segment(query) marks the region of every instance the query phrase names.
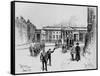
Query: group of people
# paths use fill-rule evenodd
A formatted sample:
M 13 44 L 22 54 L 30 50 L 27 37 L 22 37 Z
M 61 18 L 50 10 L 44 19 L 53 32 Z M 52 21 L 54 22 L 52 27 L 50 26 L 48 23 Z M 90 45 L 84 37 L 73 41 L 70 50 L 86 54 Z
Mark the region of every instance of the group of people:
M 72 48 L 71 51 L 71 58 L 73 62 L 74 60 L 79 61 L 80 59 L 80 49 L 81 51 L 79 44 L 80 43 L 76 43 L 76 47 Z
M 47 71 L 47 66 L 48 62 L 50 67 L 51 65 L 51 54 L 54 53 L 55 49 L 57 49 L 56 45 L 55 48 L 53 50 L 49 49 L 46 53 L 45 48 L 45 46 L 44 46 L 41 51 L 40 58 L 41 63 L 42 61 L 42 71 Z M 74 61 L 74 60 L 79 61 L 80 59 L 80 47 L 78 42 L 77 42 L 75 47 L 70 47 L 73 49 L 70 50 L 71 56 L 71 60 Z M 30 49 L 30 55 L 33 56 L 32 49 Z M 35 45 L 31 45 L 31 47 L 29 48 L 31 48 Z M 62 48 L 62 50 L 63 50 L 63 49 Z M 66 48 L 66 50 L 67 50 L 67 49 Z
M 47 72 L 47 64 L 49 61 L 49 66 L 51 66 L 51 53 L 53 53 L 55 49 L 55 47 L 52 52 L 50 48 L 46 53 L 44 49 L 43 50 L 40 56 L 40 59 L 42 63 L 42 68 L 43 72 L 45 69 Z
M 66 41 L 67 47 L 72 47 L 74 44 L 74 40 L 71 38 L 72 39 L 68 38 L 67 39 Z
M 41 43 L 43 44 L 38 43 L 40 44 L 36 44 L 35 42 L 31 42 L 33 43 L 30 43 L 29 52 L 30 50 L 30 56 L 36 56 L 40 53 L 41 49 L 45 47 L 45 44 Z
M 68 49 L 73 46 L 74 46 L 74 39 L 72 38 L 67 38 L 64 43 L 66 43 L 66 45 L 65 45 L 67 48 Z M 61 43 L 61 40 L 57 40 L 59 41 L 55 42 L 55 45 L 58 49 Z
M 52 52 L 50 48 L 46 53 L 44 49 L 43 50 L 43 51 L 40 56 L 40 59 L 42 63 L 42 70 L 45 71 L 43 70 L 47 71 L 47 64 L 49 61 L 49 66 L 51 66 L 51 53 L 54 53 L 54 50 L 57 48 L 54 48 Z M 76 43 L 76 46 L 74 50 L 72 47 L 71 52 L 71 58 L 73 62 L 75 60 L 78 61 L 80 60 L 80 48 L 79 43 Z

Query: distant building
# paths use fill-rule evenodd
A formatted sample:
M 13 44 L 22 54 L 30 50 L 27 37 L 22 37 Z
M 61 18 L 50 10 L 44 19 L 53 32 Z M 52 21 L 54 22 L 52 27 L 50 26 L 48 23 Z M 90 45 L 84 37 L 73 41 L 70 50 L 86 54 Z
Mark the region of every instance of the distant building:
M 47 42 L 54 42 L 58 40 L 63 39 L 63 41 L 66 41 L 68 37 L 69 39 L 73 38 L 75 42 L 76 41 L 82 41 L 83 43 L 85 35 L 87 31 L 87 28 L 85 27 L 73 27 L 59 26 L 45 26 L 47 27 L 43 27 L 42 32 L 43 30 L 43 35 L 41 32 L 42 36 L 40 36 L 44 39 L 40 39 Z
M 36 29 L 35 25 L 30 22 L 30 20 L 26 21 L 22 16 L 20 17 L 16 17 L 15 20 L 15 38 L 16 42 L 15 40 L 16 44 L 16 45 L 20 45 L 25 44 L 29 42 L 32 42 L 35 38 L 35 29 Z
M 35 42 L 41 42 L 41 29 L 36 29 L 35 32 Z
M 17 45 L 26 43 L 28 39 L 27 38 L 27 24 L 25 19 L 21 16 L 22 17 L 16 17 L 15 20 L 15 41 L 16 39 L 15 44 Z
M 29 21 L 31 20 L 28 20 L 27 23 L 27 33 L 28 41 L 31 42 L 35 41 L 35 34 L 36 26 Z

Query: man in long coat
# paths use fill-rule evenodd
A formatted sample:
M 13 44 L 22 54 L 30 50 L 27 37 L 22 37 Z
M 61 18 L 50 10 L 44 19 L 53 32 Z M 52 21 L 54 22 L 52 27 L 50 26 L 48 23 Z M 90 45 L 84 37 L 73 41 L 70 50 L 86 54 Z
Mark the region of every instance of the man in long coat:
M 30 56 L 33 56 L 33 52 L 35 44 L 33 41 L 31 44 L 30 42 L 29 53 L 30 51 Z
M 79 43 L 76 43 L 75 52 L 76 50 L 76 60 L 79 61 L 80 59 L 80 48 Z
M 49 63 L 50 67 L 51 65 L 51 53 L 53 53 L 55 49 L 55 47 L 52 52 L 50 48 L 47 52 Z
M 43 48 L 43 51 L 40 56 L 40 60 L 42 61 L 42 68 L 43 72 L 45 69 L 47 72 L 47 61 L 48 57 L 47 54 Z
M 76 52 L 75 51 L 75 47 L 73 46 L 71 50 L 71 54 L 70 52 L 71 56 L 71 60 L 74 61 L 75 59 Z

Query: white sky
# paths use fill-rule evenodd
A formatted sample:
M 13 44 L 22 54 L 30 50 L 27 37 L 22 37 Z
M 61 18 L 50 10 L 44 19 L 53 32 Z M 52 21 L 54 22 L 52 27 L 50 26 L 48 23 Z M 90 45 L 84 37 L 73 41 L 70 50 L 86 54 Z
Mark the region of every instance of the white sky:
M 63 23 L 69 23 L 76 24 L 72 26 L 74 26 L 78 25 L 79 27 L 84 26 L 82 27 L 87 26 L 87 7 L 80 6 L 76 6 L 62 5 L 57 5 L 43 4 L 27 3 L 21 3 L 17 2 L 15 5 L 15 16 L 18 17 L 23 16 L 26 20 L 29 19 L 30 19 L 31 22 L 36 25 L 37 28 L 42 28 L 42 26 L 46 25 L 46 26 L 50 25 L 49 26 L 56 24 Z

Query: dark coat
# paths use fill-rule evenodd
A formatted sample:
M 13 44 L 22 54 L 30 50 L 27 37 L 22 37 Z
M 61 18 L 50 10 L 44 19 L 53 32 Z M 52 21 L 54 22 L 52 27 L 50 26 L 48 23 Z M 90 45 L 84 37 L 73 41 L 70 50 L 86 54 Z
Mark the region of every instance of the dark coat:
M 80 53 L 80 46 L 76 46 L 75 50 L 77 55 L 78 54 Z
M 51 59 L 51 53 L 53 53 L 56 48 L 54 48 L 53 51 L 48 50 L 47 53 L 48 58 Z
M 48 58 L 51 58 L 51 53 L 55 52 L 53 51 L 47 51 Z
M 41 61 L 46 62 L 47 62 L 48 57 L 46 51 L 45 53 L 41 53 L 40 58 Z

